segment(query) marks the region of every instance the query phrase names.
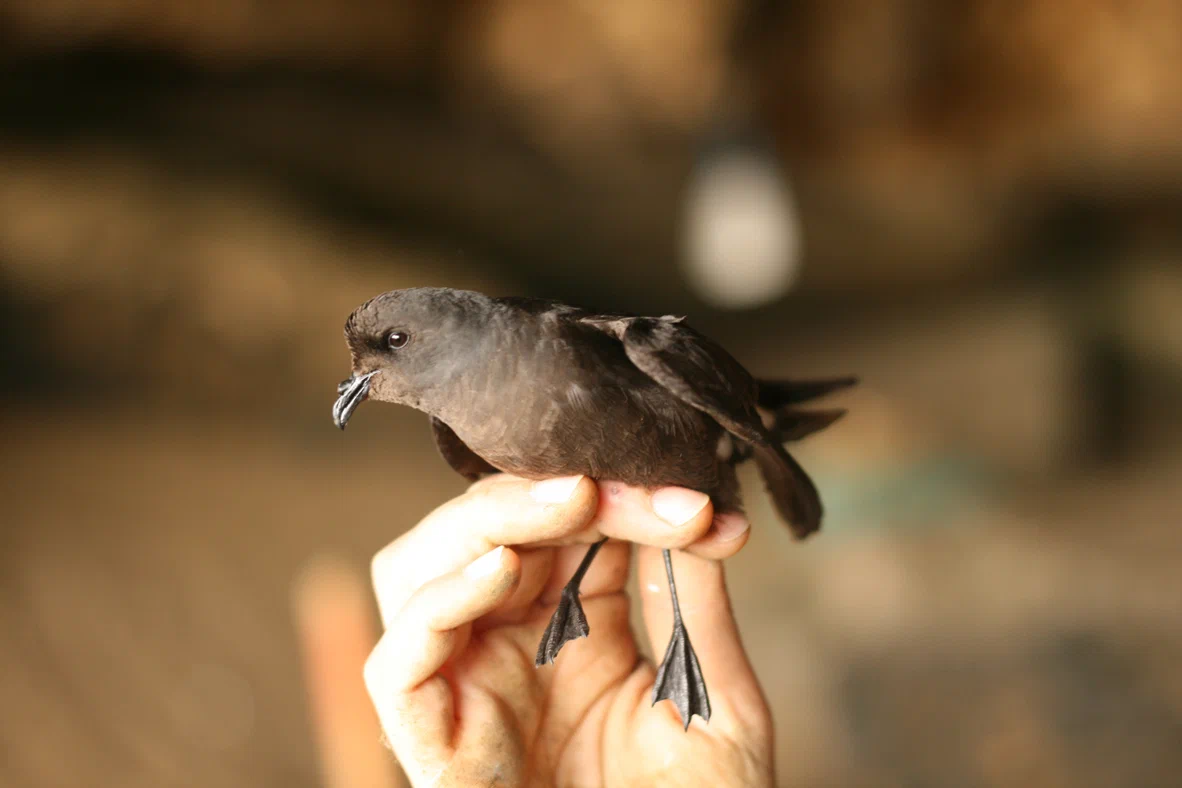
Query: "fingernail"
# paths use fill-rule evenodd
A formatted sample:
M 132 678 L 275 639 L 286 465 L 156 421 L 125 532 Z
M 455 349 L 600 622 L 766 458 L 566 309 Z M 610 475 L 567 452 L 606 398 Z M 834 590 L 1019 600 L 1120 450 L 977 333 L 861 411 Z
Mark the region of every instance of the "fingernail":
M 578 484 L 583 477 L 579 475 L 574 476 L 553 478 L 536 482 L 532 485 L 530 494 L 536 501 L 544 503 L 561 503 L 569 500 Z
M 504 546 L 500 546 L 480 557 L 468 565 L 464 570 L 464 574 L 468 577 L 473 579 L 486 577 L 494 573 L 500 568 Z
M 740 537 L 750 529 L 750 524 L 746 517 L 734 513 L 730 514 L 716 515 L 714 526 L 719 541 L 727 542 Z
M 661 489 L 652 495 L 651 501 L 654 512 L 664 520 L 675 526 L 680 526 L 692 519 L 703 509 L 710 500 L 708 495 L 698 491 L 675 487 Z

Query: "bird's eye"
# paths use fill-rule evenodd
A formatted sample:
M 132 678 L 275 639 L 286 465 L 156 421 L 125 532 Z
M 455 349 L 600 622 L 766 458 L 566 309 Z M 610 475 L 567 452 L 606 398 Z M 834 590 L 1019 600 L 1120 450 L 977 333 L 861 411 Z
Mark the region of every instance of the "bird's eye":
M 395 330 L 389 332 L 386 336 L 386 344 L 391 349 L 398 349 L 403 347 L 410 341 L 410 334 L 404 331 Z

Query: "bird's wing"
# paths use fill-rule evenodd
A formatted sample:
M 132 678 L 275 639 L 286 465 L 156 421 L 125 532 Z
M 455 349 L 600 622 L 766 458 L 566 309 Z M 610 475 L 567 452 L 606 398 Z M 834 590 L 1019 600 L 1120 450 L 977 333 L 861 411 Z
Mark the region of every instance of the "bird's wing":
M 593 318 L 584 321 L 618 337 L 622 343 L 627 356 L 635 366 L 679 399 L 710 416 L 729 432 L 752 446 L 755 456 L 778 510 L 799 538 L 819 529 L 822 509 L 818 494 L 810 478 L 765 427 L 756 408 L 758 392 L 756 381 L 731 355 L 711 340 L 695 331 L 678 318 L 640 318 Z
M 726 429 L 745 441 L 757 443 L 766 437 L 756 408 L 757 385 L 751 375 L 727 351 L 680 320 L 669 318 L 642 318 L 626 319 L 627 325 L 620 335 L 626 354 L 635 366 L 683 401 L 715 418 Z
M 430 419 L 436 444 L 442 456 L 455 471 L 470 481 L 475 481 L 484 475 L 498 472 L 498 470 L 470 449 L 445 422 L 433 416 Z

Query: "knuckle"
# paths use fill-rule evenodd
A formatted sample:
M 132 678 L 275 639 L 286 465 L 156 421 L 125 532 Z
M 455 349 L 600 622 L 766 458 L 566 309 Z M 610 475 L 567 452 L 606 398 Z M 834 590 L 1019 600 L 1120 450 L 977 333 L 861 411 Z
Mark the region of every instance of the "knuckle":
M 505 480 L 511 478 L 507 475 L 502 473 L 496 473 L 483 476 L 469 485 L 466 492 L 473 492 L 485 490 L 505 482 Z
M 399 541 L 395 541 L 382 548 L 371 558 L 370 565 L 371 580 L 375 589 L 379 589 L 386 585 L 387 579 L 393 575 L 393 567 L 396 562 L 395 551 Z
M 383 641 L 379 641 L 378 645 L 370 652 L 363 666 L 363 678 L 368 691 L 372 695 L 379 694 L 384 685 L 386 662 L 384 656 Z
M 598 487 L 593 484 L 580 483 L 574 490 L 567 502 L 547 508 L 543 515 L 563 532 L 568 534 L 591 528 L 600 508 Z
M 505 485 L 503 481 L 498 483 L 486 483 L 479 482 L 451 502 L 447 509 L 447 516 L 450 521 L 470 523 L 475 520 L 488 516 L 488 512 L 494 508 L 497 501 L 503 499 Z
M 698 541 L 700 534 L 686 531 L 682 531 L 675 534 L 668 540 L 670 548 L 677 549 L 684 549 L 689 547 Z
M 699 517 L 687 524 L 676 533 L 675 538 L 677 542 L 675 546 L 679 548 L 687 547 L 704 538 L 709 531 L 711 523 L 711 517 Z

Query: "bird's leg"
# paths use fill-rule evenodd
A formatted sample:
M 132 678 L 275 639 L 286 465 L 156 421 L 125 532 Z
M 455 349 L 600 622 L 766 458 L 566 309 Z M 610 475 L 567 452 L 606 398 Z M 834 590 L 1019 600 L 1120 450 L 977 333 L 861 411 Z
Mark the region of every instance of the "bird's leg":
M 673 629 L 670 641 L 654 681 L 653 704 L 663 699 L 672 700 L 679 712 L 686 730 L 694 714 L 700 715 L 708 723 L 710 716 L 710 707 L 707 690 L 701 670 L 682 620 L 673 574 L 670 550 L 664 550 L 663 555 L 673 607 Z
M 607 540 L 606 536 L 590 547 L 577 569 L 563 589 L 556 609 L 543 634 L 535 659 L 535 666 L 540 667 L 545 664 L 552 663 L 565 643 L 589 635 L 589 627 L 579 599 L 579 586 L 597 553 Z

